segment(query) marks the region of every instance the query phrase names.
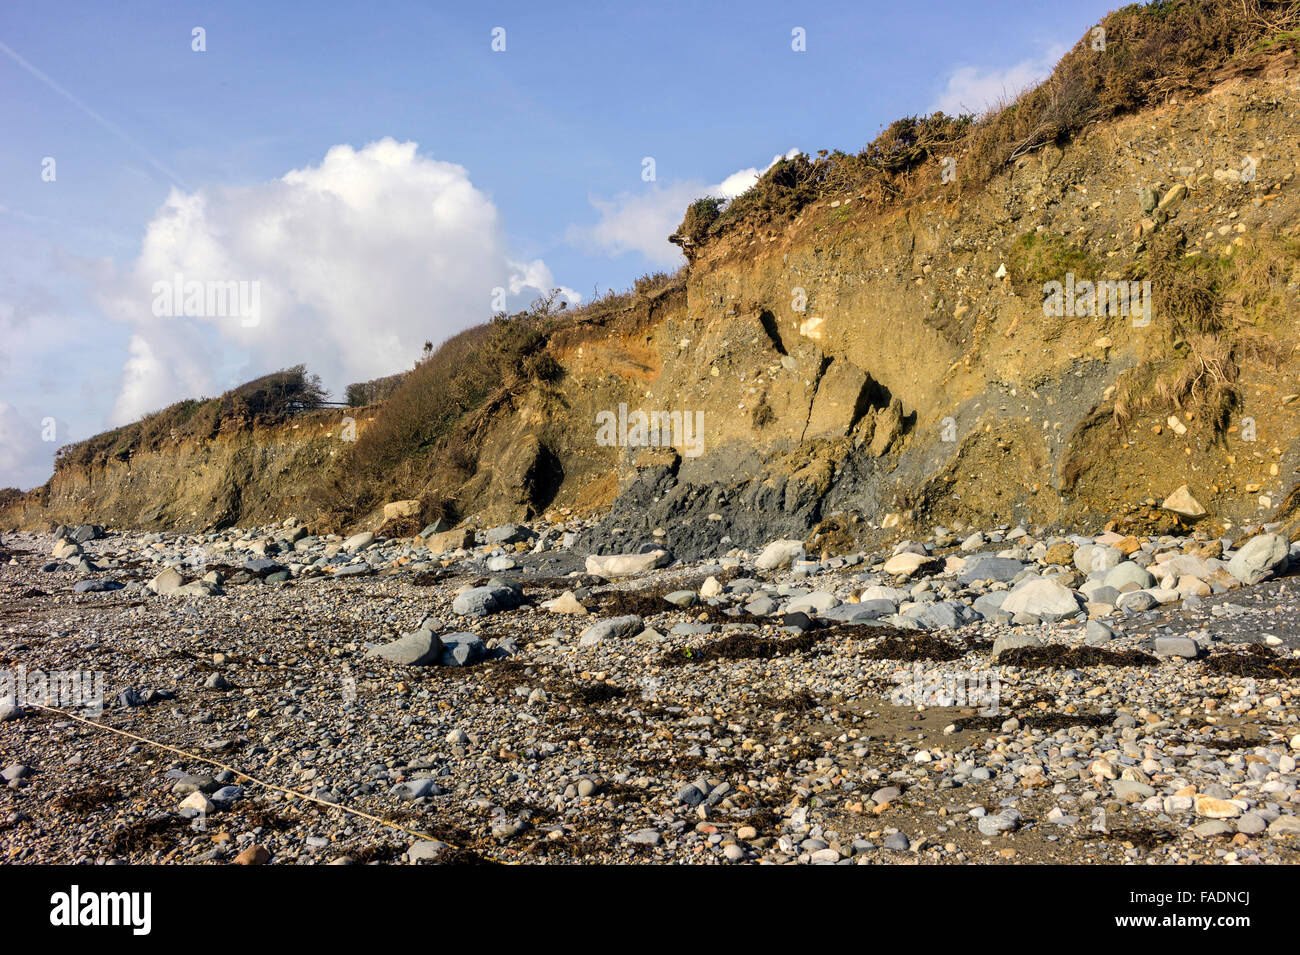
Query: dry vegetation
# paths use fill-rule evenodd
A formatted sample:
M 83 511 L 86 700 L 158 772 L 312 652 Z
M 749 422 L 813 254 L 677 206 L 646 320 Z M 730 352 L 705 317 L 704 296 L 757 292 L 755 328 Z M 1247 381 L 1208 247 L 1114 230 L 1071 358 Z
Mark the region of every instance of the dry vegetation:
M 1093 123 L 1167 101 L 1172 96 L 1205 89 L 1217 69 L 1257 51 L 1300 46 L 1300 2 L 1296 0 L 1158 0 L 1152 4 L 1131 4 L 1104 17 L 1105 49 L 1094 49 L 1091 30 L 1060 61 L 1050 77 L 1006 106 L 981 117 L 936 114 L 896 120 L 858 154 L 821 150 L 815 159 L 804 155 L 776 163 L 757 184 L 716 215 L 695 202 L 672 241 L 696 247 L 738 228 L 753 228 L 793 217 L 810 204 L 824 199 L 854 196 L 877 208 L 918 196 L 938 182 L 937 163 L 946 156 L 958 160 L 962 188 L 980 187 L 1014 160 L 1050 144 L 1062 144 Z

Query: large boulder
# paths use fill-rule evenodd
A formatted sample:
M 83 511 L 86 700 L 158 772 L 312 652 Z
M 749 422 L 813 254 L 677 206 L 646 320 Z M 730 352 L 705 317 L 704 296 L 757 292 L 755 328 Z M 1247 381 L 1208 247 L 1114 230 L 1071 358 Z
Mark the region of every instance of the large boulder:
M 485 533 L 485 539 L 488 544 L 498 546 L 520 542 L 527 540 L 530 535 L 528 528 L 515 524 L 505 524 L 488 529 Z
M 455 613 L 464 616 L 484 616 L 517 607 L 523 600 L 520 592 L 510 587 L 488 585 L 469 589 L 454 598 L 452 608 Z
M 1261 534 L 1250 539 L 1234 554 L 1227 564 L 1227 569 L 1232 576 L 1246 584 L 1255 584 L 1276 574 L 1287 566 L 1289 551 L 1289 544 L 1286 538 L 1278 534 Z
M 1017 585 L 1008 595 L 1000 609 L 1012 615 L 1025 613 L 1050 623 L 1074 616 L 1079 610 L 1079 599 L 1074 592 L 1051 580 L 1043 578 L 1030 578 Z
M 459 528 L 445 531 L 431 533 L 427 538 L 426 545 L 432 554 L 441 554 L 461 549 L 468 549 L 474 546 L 475 535 L 471 528 Z
M 635 614 L 603 620 L 587 628 L 581 635 L 579 641 L 580 646 L 593 646 L 601 643 L 609 639 L 616 639 L 634 635 L 644 629 L 644 623 L 641 617 Z
M 1111 587 L 1121 592 L 1144 589 L 1155 585 L 1155 578 L 1149 571 L 1132 561 L 1123 561 L 1108 571 L 1103 579 L 1103 586 Z
M 1013 558 L 984 554 L 977 554 L 968 558 L 958 580 L 961 584 L 968 584 L 978 580 L 992 580 L 1004 582 L 1010 582 L 1024 570 L 1026 565 L 1022 562 Z
M 174 568 L 167 568 L 153 578 L 148 583 L 147 588 L 157 594 L 162 596 L 171 595 L 185 585 L 184 577 Z
M 458 632 L 444 635 L 440 637 L 442 648 L 440 660 L 443 666 L 467 666 L 477 662 L 485 656 L 486 650 L 484 642 L 477 634 L 466 632 Z
M 1030 634 L 1012 632 L 1000 635 L 996 639 L 992 648 L 992 656 L 995 663 L 1001 655 L 1007 651 L 1023 647 L 1036 647 L 1042 645 L 1042 641 Z
M 922 553 L 916 553 L 908 551 L 892 555 L 883 565 L 884 573 L 901 577 L 910 578 L 923 570 L 934 566 L 935 562 L 929 555 Z
M 1195 520 L 1205 516 L 1207 512 L 1203 506 L 1195 499 L 1187 485 L 1182 485 L 1166 498 L 1162 503 L 1161 507 L 1188 520 Z
M 646 553 L 613 555 L 591 555 L 586 558 L 585 569 L 588 574 L 608 578 L 633 575 L 664 566 L 672 561 L 672 556 L 665 550 L 656 549 Z
M 367 531 L 356 534 L 348 538 L 343 542 L 342 549 L 348 553 L 356 553 L 361 551 L 373 544 L 376 539 L 376 535 L 372 532 Z
M 769 543 L 755 561 L 755 567 L 760 570 L 775 570 L 790 564 L 793 560 L 803 557 L 806 549 L 803 540 L 782 539 Z
M 440 663 L 443 646 L 439 638 L 430 631 L 421 629 L 407 634 L 385 645 L 370 648 L 365 655 L 381 658 L 400 665 L 421 666 L 436 665 Z
M 1124 555 L 1118 548 L 1107 545 L 1089 543 L 1078 547 L 1074 553 L 1074 563 L 1077 569 L 1086 574 L 1109 571 L 1124 560 Z

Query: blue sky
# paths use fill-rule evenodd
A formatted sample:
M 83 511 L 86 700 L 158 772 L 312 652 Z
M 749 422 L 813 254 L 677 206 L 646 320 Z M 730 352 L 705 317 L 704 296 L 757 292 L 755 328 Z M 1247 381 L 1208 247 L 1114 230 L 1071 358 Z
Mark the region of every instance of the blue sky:
M 583 298 L 679 262 L 666 237 L 691 197 L 741 188 L 781 153 L 822 148 L 859 149 L 897 116 L 961 106 L 976 111 L 1039 77 L 1112 6 L 1108 3 L 771 3 L 538 4 L 326 3 L 116 3 L 10 0 L 0 16 L 0 418 L 0 487 L 43 483 L 55 448 L 188 396 L 214 394 L 257 374 L 305 360 L 336 393 L 349 381 L 408 368 L 426 337 L 436 340 L 489 317 L 494 289 L 504 288 L 511 311 L 553 283 Z M 159 317 L 153 303 L 154 283 L 182 272 L 185 280 L 257 282 L 261 294 L 257 326 L 210 315 Z M 806 32 L 806 52 L 790 48 L 794 28 Z M 505 52 L 491 49 L 496 27 L 505 28 Z M 654 157 L 655 181 L 643 180 L 643 158 Z M 195 27 L 203 28 L 205 51 L 192 50 Z M 54 180 L 41 178 L 52 157 Z

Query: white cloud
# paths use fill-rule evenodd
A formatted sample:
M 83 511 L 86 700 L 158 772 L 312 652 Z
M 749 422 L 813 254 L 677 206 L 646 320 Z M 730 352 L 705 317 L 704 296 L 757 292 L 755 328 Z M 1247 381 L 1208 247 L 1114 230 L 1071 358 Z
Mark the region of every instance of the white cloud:
M 0 487 L 17 487 L 25 490 L 43 483 L 50 474 L 55 445 L 42 441 L 42 421 L 6 402 L 0 401 Z
M 700 180 L 678 180 L 665 184 L 651 183 L 643 190 L 621 193 L 610 199 L 591 197 L 590 203 L 600 215 L 598 221 L 590 225 L 569 227 L 568 239 L 576 245 L 612 256 L 636 251 L 655 266 L 674 267 L 684 262 L 681 251 L 666 240 L 681 222 L 688 205 L 699 198 L 710 196 L 731 200 L 753 186 L 765 171 L 782 158 L 792 158 L 800 152 L 792 148 L 787 154 L 775 156 L 762 170 L 755 167 L 736 171 L 717 184 L 707 184 Z
M 183 397 L 215 394 L 245 378 L 302 362 L 337 394 L 347 383 L 389 374 L 411 365 L 425 340 L 437 341 L 490 317 L 494 288 L 550 290 L 554 278 L 540 259 L 523 265 L 509 259 L 497 210 L 489 198 L 474 187 L 464 167 L 418 154 L 418 144 L 386 138 L 358 150 L 345 144 L 332 147 L 319 165 L 295 169 L 268 184 L 172 192 L 147 227 L 139 255 L 130 268 L 100 284 L 100 301 L 110 316 L 128 325 L 132 336 L 112 419 L 122 424 Z M 155 299 L 168 300 L 164 285 L 180 275 L 186 283 L 246 283 L 258 306 L 255 323 L 246 315 L 156 316 Z
M 959 66 L 950 72 L 944 89 L 931 108 L 953 115 L 968 113 L 979 115 L 1015 98 L 1021 93 L 1040 82 L 1050 74 L 1061 57 L 1068 51 L 1068 47 L 1060 43 L 1051 45 L 1040 57 L 1027 59 L 1005 69 Z
M 508 264 L 512 270 L 508 286 L 510 294 L 517 295 L 529 288 L 536 290 L 545 295 L 557 287 L 569 304 L 576 305 L 582 301 L 581 294 L 565 286 L 557 286 L 551 271 L 540 258 L 526 263 L 512 261 Z

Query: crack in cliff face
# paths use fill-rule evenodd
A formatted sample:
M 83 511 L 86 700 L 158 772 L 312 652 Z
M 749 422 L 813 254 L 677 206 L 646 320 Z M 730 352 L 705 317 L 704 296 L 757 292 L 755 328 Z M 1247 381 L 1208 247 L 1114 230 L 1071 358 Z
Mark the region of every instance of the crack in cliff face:
M 782 356 L 788 355 L 784 342 L 780 334 L 778 323 L 772 311 L 764 309 L 758 316 L 759 323 L 768 336 L 774 349 Z

